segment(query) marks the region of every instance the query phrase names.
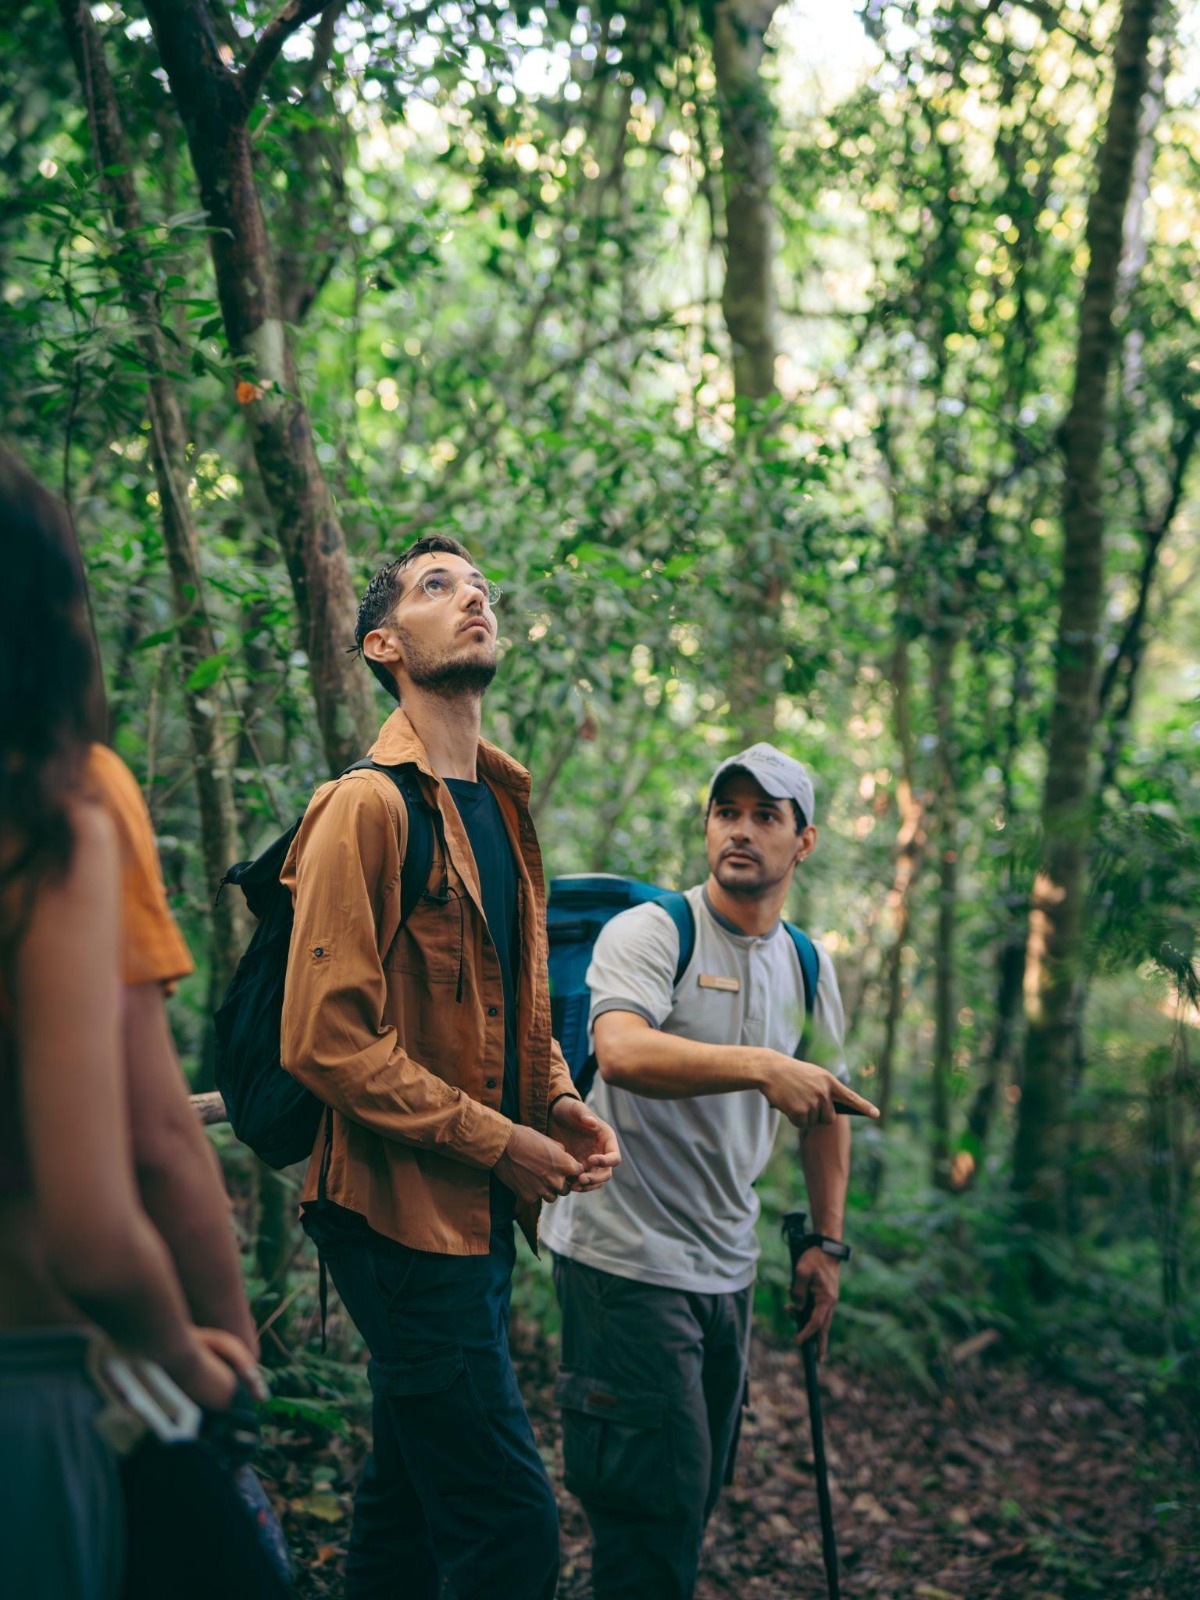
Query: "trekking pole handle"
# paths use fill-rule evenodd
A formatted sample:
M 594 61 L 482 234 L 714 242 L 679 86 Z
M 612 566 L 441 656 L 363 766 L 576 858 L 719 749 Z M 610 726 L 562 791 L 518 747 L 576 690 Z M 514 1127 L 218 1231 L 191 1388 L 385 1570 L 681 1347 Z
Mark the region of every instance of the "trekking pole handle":
M 790 1211 L 783 1216 L 781 1230 L 788 1245 L 792 1274 L 789 1290 L 794 1288 L 795 1273 L 798 1261 L 803 1250 L 803 1244 L 809 1233 L 806 1213 L 802 1211 Z M 793 1315 L 802 1315 L 806 1321 L 811 1313 L 813 1301 L 810 1290 L 809 1299 L 802 1312 L 797 1307 L 793 1311 Z
M 793 1211 L 785 1214 L 782 1220 L 781 1232 L 788 1244 L 792 1267 L 794 1271 L 801 1253 L 802 1242 L 808 1236 L 807 1215 L 804 1211 Z

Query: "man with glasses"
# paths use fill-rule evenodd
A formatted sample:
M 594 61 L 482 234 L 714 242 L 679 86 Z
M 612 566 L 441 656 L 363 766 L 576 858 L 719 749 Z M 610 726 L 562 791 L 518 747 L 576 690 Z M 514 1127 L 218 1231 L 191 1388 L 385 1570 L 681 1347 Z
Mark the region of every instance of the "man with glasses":
M 604 1184 L 619 1160 L 614 1134 L 578 1097 L 550 1028 L 543 873 L 529 808 L 529 774 L 480 736 L 482 698 L 496 671 L 496 589 L 457 540 L 424 537 L 371 580 L 359 608 L 355 645 L 380 683 L 399 702 L 369 754 L 374 764 L 415 774 L 434 847 L 427 888 L 401 923 L 401 887 L 412 818 L 388 773 L 362 767 L 317 790 L 281 874 L 296 905 L 282 1032 L 282 1063 L 328 1105 L 303 1196 L 304 1222 L 372 1356 L 373 1450 L 357 1495 L 346 1570 L 347 1600 L 395 1595 L 436 1600 L 448 1579 L 458 1600 L 552 1600 L 559 1559 L 557 1508 L 515 1381 L 506 1338 L 515 1220 L 535 1249 L 540 1205 L 572 1189 L 582 1196 Z

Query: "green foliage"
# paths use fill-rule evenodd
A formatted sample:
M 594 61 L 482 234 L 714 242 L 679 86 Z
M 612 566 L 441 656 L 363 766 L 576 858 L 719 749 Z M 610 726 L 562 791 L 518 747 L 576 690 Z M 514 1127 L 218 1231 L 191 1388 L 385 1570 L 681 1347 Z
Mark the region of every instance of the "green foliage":
M 1101 825 L 1094 865 L 1092 937 L 1102 971 L 1151 962 L 1176 985 L 1182 998 L 1194 1005 L 1200 1000 L 1200 981 L 1194 963 L 1196 932 L 1195 909 L 1200 892 L 1200 808 L 1182 820 L 1173 806 L 1161 801 L 1153 805 L 1137 802 L 1126 811 L 1107 813 Z

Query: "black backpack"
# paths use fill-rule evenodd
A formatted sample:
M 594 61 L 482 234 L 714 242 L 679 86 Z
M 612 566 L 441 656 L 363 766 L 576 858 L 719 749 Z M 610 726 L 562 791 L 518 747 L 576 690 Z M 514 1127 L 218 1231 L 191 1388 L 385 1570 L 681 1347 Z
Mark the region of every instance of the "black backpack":
M 294 917 L 291 893 L 280 883 L 280 872 L 300 824 L 300 820 L 254 859 L 233 865 L 223 879 L 217 894 L 230 882 L 241 889 L 258 924 L 216 1014 L 216 1079 L 235 1135 L 271 1167 L 281 1169 L 305 1159 L 311 1154 L 325 1104 L 281 1067 L 280 1038 L 287 964 Z M 401 880 L 401 926 L 406 921 L 426 888 L 432 867 L 434 827 L 440 825 L 440 814 L 425 800 L 411 766 L 385 767 L 366 759 L 352 765 L 346 772 L 366 768 L 385 772 L 401 793 L 408 811 L 408 844 Z

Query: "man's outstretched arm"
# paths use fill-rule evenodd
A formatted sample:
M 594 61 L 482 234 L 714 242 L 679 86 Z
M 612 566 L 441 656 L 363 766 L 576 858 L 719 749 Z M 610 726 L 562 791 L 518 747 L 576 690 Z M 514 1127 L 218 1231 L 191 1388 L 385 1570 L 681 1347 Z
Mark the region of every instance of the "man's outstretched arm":
M 595 1017 L 594 1040 L 599 1070 L 605 1082 L 651 1098 L 671 1099 L 754 1089 L 799 1128 L 834 1122 L 838 1111 L 876 1117 L 878 1110 L 824 1068 L 764 1047 L 702 1043 L 656 1029 L 640 1014 L 614 1009 Z

